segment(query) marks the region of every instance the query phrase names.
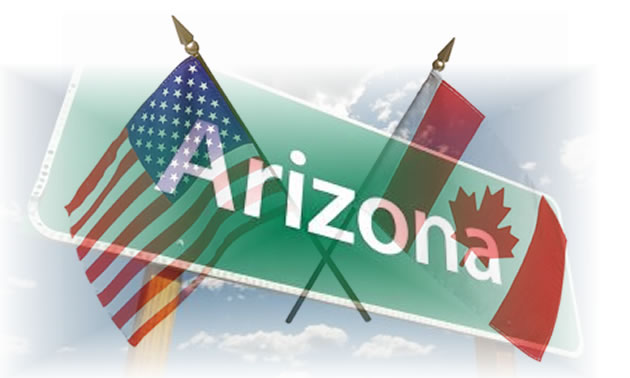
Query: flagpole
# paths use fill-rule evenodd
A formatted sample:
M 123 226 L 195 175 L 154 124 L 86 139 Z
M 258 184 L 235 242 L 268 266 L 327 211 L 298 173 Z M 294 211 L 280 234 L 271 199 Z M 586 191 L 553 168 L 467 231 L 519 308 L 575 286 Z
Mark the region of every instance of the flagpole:
M 260 157 L 267 165 L 271 162 L 267 159 L 262 150 L 231 103 L 199 52 L 199 45 L 194 39 L 193 34 L 183 26 L 175 16 L 172 16 L 173 21 L 181 44 L 184 45 L 186 52 L 198 60 L 212 81 L 214 82 L 215 86 L 224 99 L 232 113 L 243 128 Z M 359 299 L 342 274 L 336 265 L 330 258 L 331 249 L 326 249 L 321 242 L 316 236 L 309 233 L 309 234 L 322 258 L 322 261 L 328 266 L 359 313 L 365 322 L 369 322 L 371 318 L 363 306 Z M 288 197 L 288 192 L 284 185 L 280 185 L 282 189 Z

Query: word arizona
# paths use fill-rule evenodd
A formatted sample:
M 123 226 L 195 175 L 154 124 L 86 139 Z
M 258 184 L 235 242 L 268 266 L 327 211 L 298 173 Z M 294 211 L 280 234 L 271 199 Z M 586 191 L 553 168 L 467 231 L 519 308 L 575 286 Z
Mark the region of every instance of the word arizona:
M 210 167 L 202 167 L 190 162 L 193 155 L 191 149 L 202 145 L 203 136 L 212 141 L 206 133 L 212 132 L 213 128 L 203 128 L 198 122 L 186 139 L 192 144 L 183 142 L 155 188 L 166 193 L 172 193 L 185 174 L 191 175 L 212 182 L 218 207 L 231 211 L 235 210 L 228 172 L 225 159 L 220 148 L 210 148 L 211 143 L 207 143 L 210 163 Z M 361 236 L 368 246 L 378 253 L 386 255 L 395 255 L 401 253 L 409 241 L 410 229 L 402 210 L 394 203 L 384 198 L 374 197 L 365 200 L 358 207 L 358 226 Z M 345 243 L 354 244 L 356 236 L 354 232 L 330 225 L 346 208 L 355 206 L 355 191 L 351 189 L 317 178 L 312 178 L 312 190 L 332 195 L 333 199 L 308 222 L 307 231 L 313 234 L 319 235 Z M 411 234 L 415 235 L 415 259 L 420 264 L 429 264 L 429 230 L 434 227 L 440 230 L 444 238 L 447 271 L 458 272 L 458 256 L 456 240 L 450 236 L 454 234 L 453 226 L 443 217 L 434 215 L 427 218 L 425 212 L 414 210 L 415 224 Z M 284 180 L 284 167 L 274 164 L 264 167 L 263 161 L 257 157 L 251 157 L 249 161 L 249 169 L 245 199 L 244 214 L 253 217 L 260 217 L 264 184 L 273 179 Z M 301 173 L 290 169 L 288 174 L 287 199 L 285 225 L 295 229 L 302 228 L 302 211 L 305 176 Z M 482 281 L 489 280 L 496 284 L 501 284 L 499 260 L 491 257 L 487 268 L 480 266 L 476 253 L 471 253 L 465 263 L 465 269 L 474 279 Z M 377 210 L 387 211 L 393 221 L 393 237 L 387 242 L 380 240 L 375 234 L 373 216 Z M 305 154 L 298 150 L 290 152 L 290 161 L 298 167 L 305 165 L 307 160 Z M 488 249 L 496 245 L 490 234 L 473 229 L 477 235 L 481 234 Z M 483 248 L 474 248 L 478 253 L 487 251 Z M 216 133 L 213 138 L 221 138 Z M 242 147 L 254 148 L 250 145 Z

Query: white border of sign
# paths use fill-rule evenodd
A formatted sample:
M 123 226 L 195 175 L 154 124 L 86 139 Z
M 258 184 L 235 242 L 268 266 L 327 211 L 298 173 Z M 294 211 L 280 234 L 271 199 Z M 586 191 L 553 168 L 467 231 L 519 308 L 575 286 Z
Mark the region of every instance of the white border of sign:
M 67 233 L 53 230 L 42 222 L 39 212 L 38 203 L 45 189 L 57 149 L 60 140 L 79 84 L 83 69 L 79 67 L 74 70 L 61 108 L 36 182 L 28 204 L 28 213 L 30 221 L 41 234 L 51 239 L 77 245 L 81 244 L 83 237 L 72 237 Z M 366 310 L 373 313 L 441 328 L 470 335 L 504 342 L 508 342 L 505 338 L 498 334 L 493 333 L 417 315 L 410 314 L 375 305 L 363 303 Z M 214 267 L 208 276 L 246 285 L 268 289 L 297 296 L 301 295 L 303 288 L 290 286 L 226 271 Z M 241 77 L 232 73 L 221 73 L 258 88 L 342 120 L 378 134 L 409 144 L 406 140 L 352 119 L 331 114 L 320 109 L 315 106 L 295 97 L 277 90 Z M 548 346 L 547 351 L 555 354 L 576 358 L 583 352 L 583 340 L 569 260 L 567 252 L 566 261 L 567 277 L 572 289 L 570 293 L 575 315 L 579 340 L 578 347 L 573 351 L 568 351 Z M 309 298 L 328 303 L 354 308 L 354 303 L 350 300 L 310 290 Z M 458 164 L 506 183 L 539 195 L 543 193 L 521 184 L 499 176 L 464 162 L 459 161 Z M 164 256 L 157 256 L 153 261 L 159 264 L 168 265 L 177 259 Z M 186 270 L 200 274 L 206 266 L 198 264 L 193 264 Z M 558 212 L 558 218 L 562 225 L 562 219 L 558 205 L 552 197 L 544 196 Z M 120 253 L 129 256 L 134 256 L 140 251 L 130 248 L 126 248 Z M 99 241 L 92 247 L 103 251 L 108 247 L 109 243 Z

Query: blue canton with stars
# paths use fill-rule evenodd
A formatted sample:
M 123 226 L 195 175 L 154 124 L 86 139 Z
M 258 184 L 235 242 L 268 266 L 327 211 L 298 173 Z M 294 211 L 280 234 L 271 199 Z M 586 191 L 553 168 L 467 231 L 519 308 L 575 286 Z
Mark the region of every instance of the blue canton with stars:
M 224 155 L 236 148 L 251 142 L 243 126 L 231 111 L 226 100 L 217 89 L 217 85 L 208 75 L 199 61 L 194 57 L 189 57 L 180 63 L 138 110 L 127 125 L 129 140 L 140 161 L 153 180 L 157 184 L 184 140 L 197 121 L 205 121 L 215 125 L 221 138 L 221 147 Z M 172 202 L 182 196 L 195 180 L 195 176 L 185 175 L 173 193 L 164 193 Z M 194 152 L 190 163 L 206 168 L 210 164 L 205 143 Z

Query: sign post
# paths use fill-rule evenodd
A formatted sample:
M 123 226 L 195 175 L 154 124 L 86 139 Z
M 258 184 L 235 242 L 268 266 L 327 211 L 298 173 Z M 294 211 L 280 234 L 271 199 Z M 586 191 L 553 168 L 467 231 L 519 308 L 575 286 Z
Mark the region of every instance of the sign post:
M 142 377 L 151 376 L 158 377 L 163 375 L 167 362 L 170 343 L 175 320 L 175 310 L 168 317 L 161 322 L 135 347 L 129 348 L 128 357 L 128 375 L 131 377 Z M 141 310 L 135 320 L 138 325 L 145 323 L 153 313 L 164 307 L 168 302 L 180 289 L 181 284 L 179 280 L 174 282 L 156 276 L 162 268 L 155 266 L 151 266 L 149 270 L 145 273 L 144 282 L 148 282 L 151 287 L 151 291 L 160 291 L 160 293 Z

